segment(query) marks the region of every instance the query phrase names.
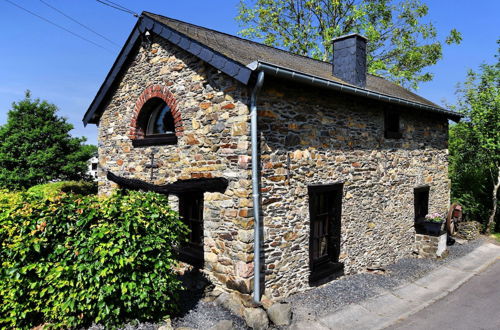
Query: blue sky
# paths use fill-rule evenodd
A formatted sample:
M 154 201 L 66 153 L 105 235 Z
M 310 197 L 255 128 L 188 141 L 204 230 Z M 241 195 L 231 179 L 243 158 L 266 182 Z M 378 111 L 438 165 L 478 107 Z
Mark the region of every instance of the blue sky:
M 136 21 L 135 17 L 103 5 L 94 0 L 42 0 L 109 38 L 121 47 L 118 47 L 95 35 L 61 15 L 38 0 L 10 0 L 64 27 L 109 49 L 105 50 L 84 41 L 23 11 L 4 0 L 0 1 L 0 124 L 5 123 L 7 111 L 11 108 L 12 102 L 22 99 L 26 89 L 31 90 L 32 95 L 56 104 L 60 110 L 59 114 L 67 118 L 75 127 L 72 134 L 87 137 L 89 143 L 96 143 L 97 130 L 93 124 L 84 128 L 81 120 Z M 464 80 L 468 69 L 475 69 L 483 62 L 493 62 L 497 47 L 496 41 L 500 36 L 500 0 L 433 0 L 423 0 L 429 7 L 428 19 L 435 24 L 442 37 L 452 28 L 457 28 L 463 35 L 464 39 L 460 45 L 444 47 L 444 59 L 430 69 L 435 73 L 435 80 L 421 85 L 418 94 L 442 105 L 444 100 L 453 104 L 456 84 Z M 164 15 L 231 34 L 236 34 L 240 29 L 235 19 L 238 0 L 186 0 L 180 1 L 168 0 L 146 1 L 114 0 L 118 3 L 139 13 L 144 10 Z

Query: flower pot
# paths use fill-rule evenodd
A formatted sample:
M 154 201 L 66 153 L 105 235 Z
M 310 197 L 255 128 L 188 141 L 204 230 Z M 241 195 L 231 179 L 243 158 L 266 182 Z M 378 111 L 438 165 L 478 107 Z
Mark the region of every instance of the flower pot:
M 426 232 L 430 235 L 439 236 L 443 222 L 444 221 L 438 222 L 424 221 L 423 224 L 423 226 Z

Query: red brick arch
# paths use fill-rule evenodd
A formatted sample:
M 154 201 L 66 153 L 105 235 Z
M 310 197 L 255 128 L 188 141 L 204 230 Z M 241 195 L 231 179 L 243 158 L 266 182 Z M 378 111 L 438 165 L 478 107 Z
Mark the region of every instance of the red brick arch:
M 181 115 L 177 108 L 177 102 L 175 98 L 172 93 L 168 90 L 166 86 L 155 85 L 151 85 L 144 90 L 137 100 L 135 104 L 133 115 L 131 121 L 130 126 L 129 139 L 140 139 L 144 138 L 144 132 L 142 128 L 138 126 L 138 120 L 140 112 L 144 105 L 147 101 L 153 98 L 160 98 L 170 107 L 172 115 L 174 119 L 175 127 L 175 131 L 177 136 L 181 136 L 184 129 L 182 121 Z

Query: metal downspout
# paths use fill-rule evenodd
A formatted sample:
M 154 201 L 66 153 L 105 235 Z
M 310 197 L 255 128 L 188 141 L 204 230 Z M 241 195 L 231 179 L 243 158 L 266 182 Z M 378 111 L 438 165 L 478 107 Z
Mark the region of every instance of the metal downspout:
M 259 179 L 259 163 L 258 144 L 257 111 L 257 96 L 264 82 L 264 71 L 259 71 L 256 83 L 251 93 L 250 106 L 251 128 L 251 146 L 252 185 L 253 204 L 254 226 L 254 279 L 253 298 L 255 302 L 260 303 L 260 275 L 261 271 L 260 258 L 261 253 L 260 230 L 260 202 Z

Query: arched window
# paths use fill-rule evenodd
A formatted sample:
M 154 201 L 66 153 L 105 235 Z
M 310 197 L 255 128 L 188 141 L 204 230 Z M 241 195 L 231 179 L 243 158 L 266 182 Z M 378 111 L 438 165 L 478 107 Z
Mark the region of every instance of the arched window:
M 143 138 L 133 140 L 133 146 L 140 146 L 157 145 L 168 144 L 173 144 L 177 143 L 177 138 L 175 134 L 175 121 L 171 109 L 163 99 L 157 97 L 153 97 L 146 102 L 141 109 L 137 122 L 137 127 L 141 137 Z
M 146 102 L 141 112 L 143 112 L 147 120 L 147 123 L 144 123 L 143 129 L 146 137 L 156 137 L 160 135 L 164 135 L 175 134 L 175 124 L 174 119 L 172 115 L 170 107 L 160 98 L 153 98 Z

